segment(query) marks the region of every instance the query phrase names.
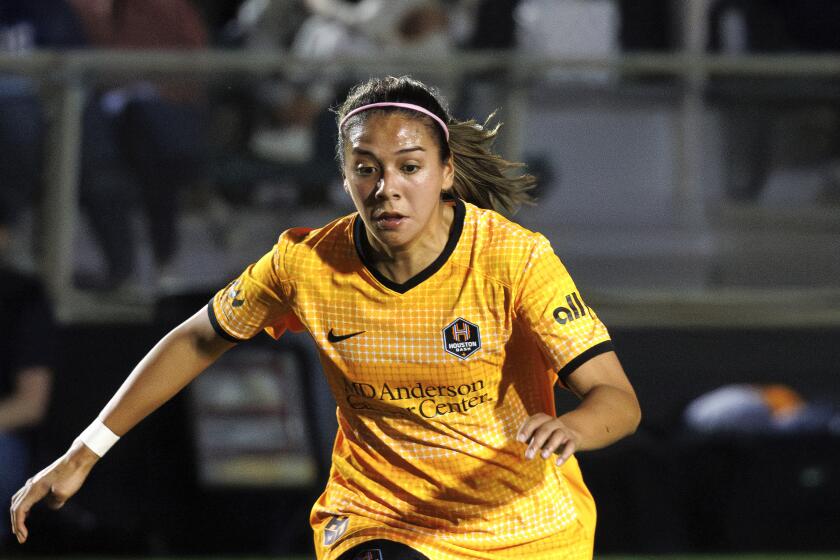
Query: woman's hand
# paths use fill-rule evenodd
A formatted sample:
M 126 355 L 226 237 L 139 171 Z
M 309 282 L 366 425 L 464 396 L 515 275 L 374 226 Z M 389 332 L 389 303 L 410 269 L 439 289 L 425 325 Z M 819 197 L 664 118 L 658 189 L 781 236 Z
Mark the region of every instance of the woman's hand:
M 531 460 L 539 454 L 543 459 L 549 459 L 555 452 L 558 456 L 555 462 L 559 467 L 577 450 L 580 439 L 580 435 L 560 419 L 544 413 L 537 413 L 526 420 L 518 431 L 517 439 L 521 442 L 529 444 L 524 454 L 526 459 Z
M 99 457 L 80 442 L 75 442 L 63 456 L 28 480 L 24 486 L 12 497 L 10 512 L 12 529 L 19 543 L 24 543 L 28 537 L 28 530 L 25 524 L 26 519 L 32 507 L 42 499 L 51 509 L 58 509 L 79 490 Z
M 234 344 L 218 335 L 211 323 L 206 308 L 203 307 L 190 318 L 167 334 L 141 361 L 98 417 L 116 434 L 123 435 L 149 414 L 176 394 Z M 53 509 L 58 509 L 79 490 L 99 457 L 78 439 L 63 456 L 29 480 L 12 498 L 11 515 L 12 530 L 21 544 L 27 540 L 28 534 L 25 522 L 32 507 L 42 500 Z

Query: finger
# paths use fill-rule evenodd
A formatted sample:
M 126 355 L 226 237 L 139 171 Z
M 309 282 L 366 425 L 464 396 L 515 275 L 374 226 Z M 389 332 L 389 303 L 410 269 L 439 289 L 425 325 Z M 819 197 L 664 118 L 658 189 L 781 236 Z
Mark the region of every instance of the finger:
M 566 462 L 573 454 L 576 450 L 576 443 L 572 440 L 568 440 L 556 460 L 556 465 L 560 466 Z
M 551 435 L 546 441 L 541 448 L 541 455 L 543 459 L 547 459 L 554 453 L 561 449 L 570 439 L 569 435 L 564 431 L 560 429 L 555 429 Z
M 10 516 L 11 530 L 12 534 L 15 534 L 15 504 L 18 498 L 24 489 L 22 488 L 16 492 L 12 497 L 10 501 Z
M 517 440 L 524 443 L 530 440 L 535 430 L 539 428 L 544 423 L 551 420 L 551 417 L 543 413 L 538 413 L 526 419 L 518 431 Z
M 31 486 L 31 482 L 27 481 L 26 485 L 17 491 L 13 496 L 11 501 L 10 512 L 11 531 L 17 538 L 19 534 L 17 528 L 17 522 L 22 513 L 19 508 L 19 505 L 28 488 Z M 18 538 L 19 542 L 20 538 Z
M 556 430 L 555 424 L 549 421 L 544 423 L 534 431 L 530 442 L 525 454 L 526 459 L 533 459 L 543 448 L 546 443 L 552 436 Z
M 25 521 L 33 505 L 42 499 L 47 493 L 43 485 L 28 482 L 24 492 L 18 498 L 17 503 L 13 506 L 14 516 L 14 531 L 19 543 L 23 544 L 28 539 L 28 530 L 25 524 Z
M 28 530 L 25 524 L 25 520 L 28 513 L 28 508 L 24 509 L 19 505 L 13 509 L 13 524 L 12 531 L 16 538 L 19 544 L 23 544 L 26 540 L 28 536 Z

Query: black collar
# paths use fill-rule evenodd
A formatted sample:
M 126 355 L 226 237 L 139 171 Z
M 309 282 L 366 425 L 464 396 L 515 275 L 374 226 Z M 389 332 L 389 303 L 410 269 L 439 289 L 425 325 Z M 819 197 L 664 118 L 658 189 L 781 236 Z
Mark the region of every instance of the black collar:
M 358 255 L 364 265 L 377 280 L 387 288 L 399 293 L 404 293 L 420 284 L 439 270 L 446 262 L 454 250 L 460 238 L 463 228 L 466 210 L 462 200 L 455 198 L 454 217 L 447 242 L 441 254 L 427 267 L 404 283 L 396 283 L 385 276 L 374 267 L 374 261 L 363 220 L 357 215 L 353 223 L 354 243 Z

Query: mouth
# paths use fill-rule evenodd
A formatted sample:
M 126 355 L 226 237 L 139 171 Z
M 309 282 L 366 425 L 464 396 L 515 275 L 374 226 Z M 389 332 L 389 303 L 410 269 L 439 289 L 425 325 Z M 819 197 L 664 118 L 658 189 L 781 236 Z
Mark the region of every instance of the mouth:
M 399 226 L 407 218 L 398 212 L 383 211 L 381 212 L 374 212 L 373 219 L 377 226 L 382 229 L 393 229 Z

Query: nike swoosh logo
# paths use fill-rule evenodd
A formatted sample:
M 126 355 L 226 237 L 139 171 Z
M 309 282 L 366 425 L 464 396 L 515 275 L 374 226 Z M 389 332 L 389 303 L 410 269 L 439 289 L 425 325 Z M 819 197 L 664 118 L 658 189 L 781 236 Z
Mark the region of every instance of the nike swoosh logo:
M 330 343 L 336 343 L 348 339 L 366 332 L 367 331 L 360 331 L 344 335 L 338 335 L 334 333 L 332 329 L 329 330 L 327 338 Z

